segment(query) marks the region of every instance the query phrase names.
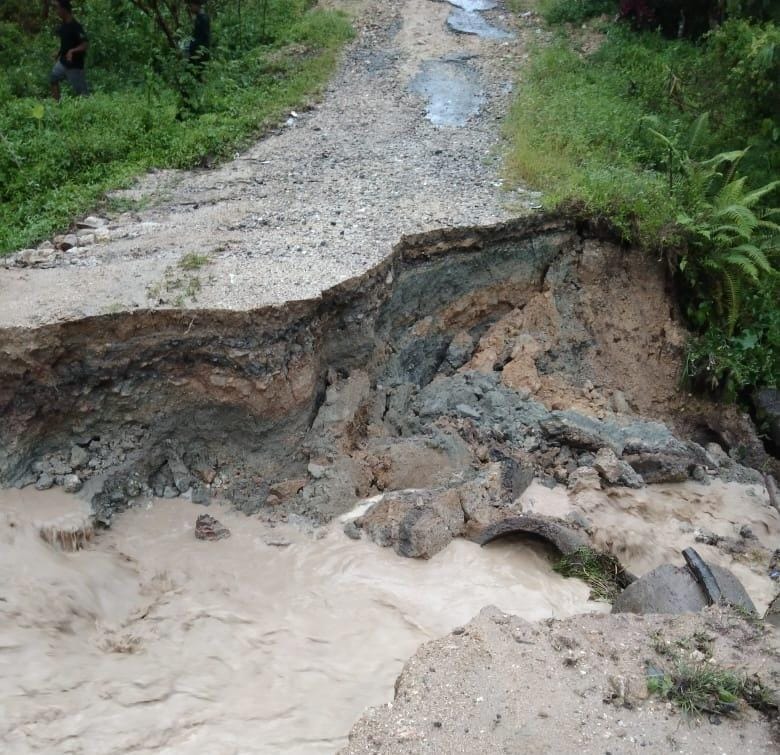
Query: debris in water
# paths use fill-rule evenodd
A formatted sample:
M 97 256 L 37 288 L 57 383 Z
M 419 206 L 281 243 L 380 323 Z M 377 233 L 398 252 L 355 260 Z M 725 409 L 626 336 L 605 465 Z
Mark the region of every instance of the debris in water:
M 199 539 L 213 541 L 230 537 L 231 531 L 213 517 L 207 514 L 197 516 L 195 530 L 195 537 Z

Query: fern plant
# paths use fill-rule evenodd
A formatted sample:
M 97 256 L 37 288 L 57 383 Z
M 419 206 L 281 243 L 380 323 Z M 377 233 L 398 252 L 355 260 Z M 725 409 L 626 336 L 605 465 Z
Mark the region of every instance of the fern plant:
M 759 285 L 763 277 L 779 275 L 774 263 L 780 255 L 780 225 L 773 220 L 780 212 L 779 208 L 762 208 L 759 203 L 780 185 L 778 180 L 752 191 L 748 188 L 745 176 L 736 176 L 737 165 L 747 150 L 720 154 L 709 160 L 688 165 L 690 186 L 696 199 L 688 211 L 678 214 L 677 222 L 687 233 L 689 250 L 680 258 L 679 269 L 703 297 L 710 291 L 717 313 L 725 320 L 728 336 L 732 335 L 739 318 L 744 292 Z M 720 170 L 723 165 L 729 166 L 725 176 Z
M 684 232 L 684 246 L 666 250 L 666 259 L 671 269 L 680 273 L 684 286 L 689 320 L 698 332 L 689 345 L 684 378 L 733 400 L 742 387 L 762 381 L 776 381 L 776 346 L 755 309 L 756 302 L 776 302 L 769 307 L 775 312 L 780 280 L 778 265 L 780 258 L 780 210 L 772 205 L 771 196 L 780 186 L 780 181 L 773 181 L 756 189 L 749 188 L 746 176 L 738 176 L 738 167 L 748 150 L 722 152 L 708 159 L 699 159 L 706 139 L 708 115 L 701 115 L 686 133 L 668 136 L 657 119 L 646 119 L 643 124 L 655 142 L 662 147 L 670 195 L 679 209 L 675 224 Z

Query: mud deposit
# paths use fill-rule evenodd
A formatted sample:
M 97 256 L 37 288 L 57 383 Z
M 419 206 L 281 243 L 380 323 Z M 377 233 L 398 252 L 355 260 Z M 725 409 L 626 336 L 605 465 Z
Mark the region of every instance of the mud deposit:
M 158 501 L 127 512 L 83 551 L 68 554 L 47 544 L 39 535 L 40 526 L 80 514 L 72 497 L 4 492 L 0 498 L 0 647 L 1 748 L 5 753 L 244 752 L 332 753 L 345 743 L 349 728 L 366 707 L 388 700 L 403 662 L 422 643 L 467 622 L 484 604 L 493 604 L 531 620 L 606 609 L 589 601 L 586 585 L 553 574 L 545 550 L 533 544 L 526 548 L 500 543 L 485 549 L 461 540 L 428 563 L 400 558 L 369 543 L 350 541 L 337 526 L 312 537 L 292 527 L 271 527 L 230 510 L 213 506 L 208 510 L 233 531 L 228 540 L 206 543 L 194 539 L 193 524 L 204 508 L 182 501 Z

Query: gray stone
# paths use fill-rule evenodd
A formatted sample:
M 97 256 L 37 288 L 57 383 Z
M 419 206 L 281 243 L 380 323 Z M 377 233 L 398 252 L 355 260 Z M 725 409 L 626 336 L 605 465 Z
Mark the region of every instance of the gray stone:
M 705 449 L 716 467 L 727 466 L 731 466 L 733 463 L 731 459 L 721 446 L 717 443 L 711 442 L 706 445 Z
M 478 410 L 471 407 L 466 404 L 458 404 L 455 408 L 458 413 L 465 416 L 478 420 L 480 419 L 482 415 Z
M 262 507 L 265 499 L 261 497 L 257 497 L 255 498 L 247 499 L 239 507 L 242 512 L 247 516 L 251 516 L 257 514 Z
M 452 370 L 456 370 L 469 361 L 474 350 L 474 339 L 465 331 L 459 331 L 453 338 L 449 344 L 445 358 L 446 363 Z
M 605 482 L 611 485 L 618 485 L 637 489 L 644 486 L 644 482 L 641 476 L 626 462 L 619 459 L 611 449 L 603 448 L 597 453 L 593 463 L 593 466 Z
M 693 467 L 692 460 L 682 456 L 657 453 L 630 454 L 624 457 L 625 461 L 639 474 L 646 483 L 653 484 L 668 482 L 681 482 L 689 479 L 689 472 Z
M 168 465 L 174 485 L 180 493 L 186 492 L 191 487 L 193 478 L 189 470 L 183 461 L 180 455 L 172 450 L 167 452 Z
M 326 476 L 327 471 L 327 467 L 313 462 L 308 464 L 307 470 L 311 476 L 315 479 L 321 479 Z
M 107 225 L 108 221 L 104 218 L 96 216 L 89 216 L 77 222 L 76 225 L 78 229 L 95 229 Z
M 53 248 L 49 249 L 42 249 L 28 249 L 21 252 L 16 256 L 17 264 L 23 267 L 32 266 L 44 267 L 52 264 L 56 257 L 56 252 Z
M 77 469 L 82 468 L 88 465 L 90 458 L 90 456 L 86 449 L 80 446 L 75 445 L 71 447 L 70 454 L 70 463 L 73 469 Z
M 73 234 L 67 234 L 61 241 L 59 246 L 61 250 L 66 251 L 78 246 L 79 242 L 77 235 Z
M 541 429 L 549 440 L 576 448 L 596 451 L 605 447 L 611 448 L 614 453 L 619 456 L 622 452 L 624 447 L 624 441 L 620 429 L 614 426 L 572 411 L 555 411 L 547 418 L 540 422 Z
M 180 491 L 174 486 L 165 486 L 162 491 L 162 497 L 167 498 L 175 498 L 180 495 Z
M 63 458 L 56 456 L 51 459 L 51 469 L 55 475 L 64 475 L 72 473 L 72 468 Z
M 191 501 L 196 504 L 210 506 L 211 498 L 209 488 L 205 485 L 196 482 L 192 485 L 191 492 Z
M 110 240 L 111 236 L 111 233 L 109 229 L 105 227 L 101 227 L 94 230 L 94 237 L 96 242 L 104 242 Z
M 613 613 L 662 614 L 677 614 L 698 612 L 709 605 L 707 596 L 689 568 L 664 564 L 645 575 L 630 585 L 618 596 L 613 606 Z M 713 565 L 709 565 L 725 602 L 739 607 L 755 615 L 756 609 L 744 588 L 737 578 L 729 571 Z
M 695 444 L 683 442 L 676 438 L 666 425 L 659 422 L 637 421 L 624 426 L 620 430 L 624 443 L 623 454 L 650 454 L 654 453 L 687 456 L 696 459 L 698 463 L 704 463 L 706 459 L 706 454 L 703 449 Z
M 392 546 L 398 554 L 407 557 L 428 559 L 448 545 L 454 537 L 462 533 L 465 521 L 457 490 L 426 490 L 422 491 L 399 491 L 387 494 L 364 515 L 355 521 L 356 526 L 364 530 L 373 541 L 384 547 Z
M 49 473 L 43 472 L 38 478 L 35 484 L 35 488 L 38 490 L 46 490 L 51 488 L 54 484 L 54 479 Z
M 82 480 L 75 474 L 65 475 L 63 479 L 62 486 L 66 493 L 76 493 L 82 488 Z
M 202 540 L 213 541 L 230 537 L 230 531 L 216 519 L 207 514 L 202 514 L 197 517 L 195 528 L 195 537 Z
M 354 521 L 349 521 L 344 524 L 343 531 L 350 539 L 357 540 L 361 539 L 361 532 L 360 528 L 356 525 Z

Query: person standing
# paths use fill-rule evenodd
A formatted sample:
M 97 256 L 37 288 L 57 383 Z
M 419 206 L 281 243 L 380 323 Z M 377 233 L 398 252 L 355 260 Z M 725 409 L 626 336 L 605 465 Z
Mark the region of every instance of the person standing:
M 60 39 L 60 48 L 55 57 L 56 61 L 50 75 L 51 94 L 56 101 L 60 101 L 60 83 L 66 79 L 76 94 L 80 96 L 87 95 L 89 91 L 84 70 L 84 65 L 88 43 L 87 37 L 82 26 L 74 17 L 70 0 L 56 0 L 56 7 L 57 13 L 62 22 L 55 32 Z
M 191 64 L 199 68 L 209 59 L 209 49 L 211 41 L 210 36 L 210 20 L 203 7 L 203 3 L 194 0 L 189 3 L 190 13 L 194 20 L 194 24 L 192 36 L 188 49 L 188 58 Z

